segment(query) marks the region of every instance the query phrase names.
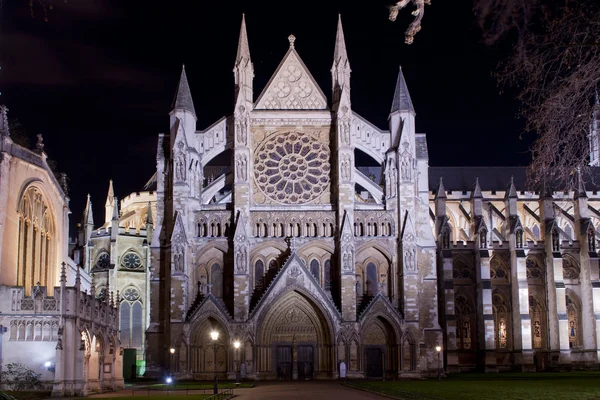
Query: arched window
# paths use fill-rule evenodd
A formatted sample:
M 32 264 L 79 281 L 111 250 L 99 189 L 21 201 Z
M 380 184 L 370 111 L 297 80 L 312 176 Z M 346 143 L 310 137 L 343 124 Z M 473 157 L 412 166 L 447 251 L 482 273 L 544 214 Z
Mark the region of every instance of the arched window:
M 540 229 L 538 225 L 534 225 L 532 231 L 535 238 L 539 240 L 540 238 Z
M 222 277 L 222 271 L 221 267 L 218 263 L 214 263 L 211 268 L 212 295 L 216 297 L 222 297 L 223 282 Z
M 324 286 L 326 290 L 330 290 L 331 288 L 331 260 L 327 259 L 324 264 Z
M 321 283 L 320 282 L 320 268 L 319 261 L 315 259 L 313 259 L 310 263 L 310 270 L 313 276 L 316 278 L 317 282 Z
M 471 314 L 471 308 L 466 298 L 462 294 L 455 297 L 455 310 L 457 325 L 457 332 L 456 336 L 457 340 L 457 348 L 463 350 L 468 350 L 472 348 L 472 328 L 473 330 Z
M 42 193 L 36 186 L 29 186 L 24 192 L 19 202 L 18 217 L 18 242 L 17 285 L 25 287 L 26 294 L 30 293 L 32 287 L 38 283 L 42 286 L 52 286 L 54 271 L 52 267 L 55 263 L 55 238 L 54 221 L 49 206 Z
M 378 284 L 377 275 L 377 270 L 376 266 L 373 262 L 369 262 L 366 269 L 367 274 L 366 275 L 367 280 L 366 282 L 367 296 L 375 296 L 377 293 L 377 282 Z
M 128 287 L 123 292 L 123 300 L 120 306 L 120 338 L 121 342 L 125 348 L 135 348 L 139 350 L 143 350 L 143 308 L 140 299 L 139 291 L 132 287 Z
M 262 260 L 257 260 L 255 264 L 254 273 L 254 280 L 255 288 L 259 288 L 262 287 L 264 274 L 264 264 Z

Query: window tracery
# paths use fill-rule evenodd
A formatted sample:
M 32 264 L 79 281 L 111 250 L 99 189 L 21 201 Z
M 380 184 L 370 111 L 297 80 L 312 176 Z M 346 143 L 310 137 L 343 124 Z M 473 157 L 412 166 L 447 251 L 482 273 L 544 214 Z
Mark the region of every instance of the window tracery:
M 573 280 L 579 279 L 580 273 L 580 269 L 578 265 L 574 261 L 567 257 L 563 259 L 563 275 L 564 279 L 568 279 Z
M 36 186 L 31 186 L 24 191 L 19 203 L 18 215 L 19 219 L 18 228 L 18 241 L 17 285 L 24 286 L 27 294 L 38 281 L 41 286 L 47 286 L 51 279 L 49 275 L 55 249 L 54 234 L 54 223 L 49 206 L 41 191 Z
M 536 300 L 534 296 L 529 296 L 529 303 L 531 323 L 532 345 L 534 349 L 542 348 L 543 346 L 542 327 L 543 323 L 542 314 L 542 308 L 538 301 Z
M 567 312 L 568 324 L 568 328 L 569 348 L 575 348 L 581 346 L 581 322 L 580 318 L 581 314 L 581 309 L 579 303 L 572 293 L 565 296 L 566 298 Z
M 330 149 L 326 143 L 322 143 L 312 136 L 303 132 L 285 132 L 267 138 L 260 144 L 255 153 L 254 162 L 255 180 L 260 191 L 269 199 L 276 202 L 286 204 L 302 204 L 316 200 L 329 189 L 329 174 L 331 169 L 329 161 L 330 155 Z
M 526 261 L 526 269 L 527 279 L 541 279 L 543 275 L 543 272 L 541 268 L 536 261 L 529 257 Z

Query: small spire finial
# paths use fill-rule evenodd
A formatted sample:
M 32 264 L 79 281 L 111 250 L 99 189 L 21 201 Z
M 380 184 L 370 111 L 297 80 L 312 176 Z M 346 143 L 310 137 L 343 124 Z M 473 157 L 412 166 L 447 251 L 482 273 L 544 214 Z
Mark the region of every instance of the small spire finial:
M 9 127 L 7 115 L 8 109 L 5 105 L 0 105 L 0 136 L 10 136 L 10 132 Z
M 36 150 L 39 152 L 42 152 L 44 147 L 43 138 L 42 134 L 37 134 Z
M 296 38 L 292 33 L 289 37 L 288 35 L 288 39 L 290 46 L 290 48 L 294 48 L 295 46 L 295 42 Z

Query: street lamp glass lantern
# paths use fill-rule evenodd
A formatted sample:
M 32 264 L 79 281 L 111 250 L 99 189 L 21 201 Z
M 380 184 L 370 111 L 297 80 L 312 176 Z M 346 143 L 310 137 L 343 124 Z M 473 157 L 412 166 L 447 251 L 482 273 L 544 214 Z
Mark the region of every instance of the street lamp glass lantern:
M 219 332 L 215 330 L 210 333 L 210 334 L 213 341 L 217 341 L 219 336 Z
M 437 352 L 440 352 L 441 350 L 441 346 L 436 346 L 436 348 L 435 348 Z
M 173 354 L 175 353 L 175 348 L 170 348 L 170 353 Z
M 240 342 L 239 341 L 235 341 L 234 343 L 234 347 L 235 349 L 239 349 L 240 345 Z

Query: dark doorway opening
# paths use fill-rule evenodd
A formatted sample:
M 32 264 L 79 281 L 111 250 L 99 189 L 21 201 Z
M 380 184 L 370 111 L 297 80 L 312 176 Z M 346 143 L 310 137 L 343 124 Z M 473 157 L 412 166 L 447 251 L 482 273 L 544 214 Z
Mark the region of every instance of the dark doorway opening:
M 313 347 L 309 345 L 298 346 L 298 380 L 309 380 L 313 378 L 313 372 L 314 352 Z
M 383 376 L 383 354 L 380 348 L 369 348 L 366 350 L 367 372 L 367 377 L 372 378 L 378 378 Z
M 277 375 L 277 379 L 286 380 L 291 379 L 292 365 L 292 346 L 277 346 L 276 352 L 277 360 L 276 367 Z

